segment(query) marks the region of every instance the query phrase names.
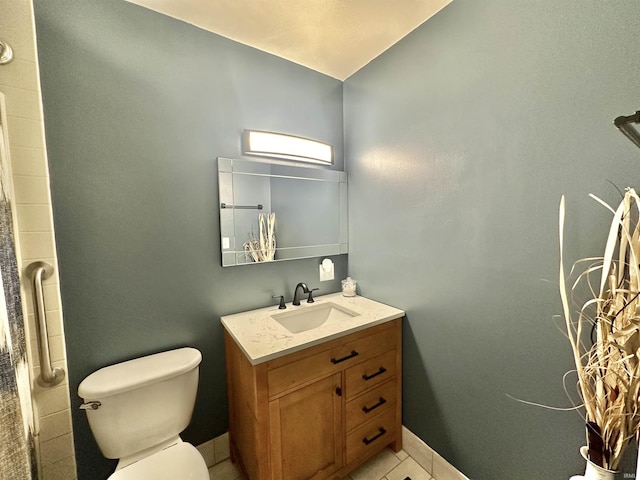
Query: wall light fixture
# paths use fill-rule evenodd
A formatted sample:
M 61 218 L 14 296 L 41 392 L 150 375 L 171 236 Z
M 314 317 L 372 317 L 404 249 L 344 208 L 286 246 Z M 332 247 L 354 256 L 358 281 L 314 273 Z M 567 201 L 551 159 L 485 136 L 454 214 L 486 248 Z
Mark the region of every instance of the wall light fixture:
M 333 149 L 331 145 L 305 138 L 283 134 L 262 131 L 248 130 L 244 130 L 243 135 L 243 154 L 312 163 L 328 165 L 333 164 Z

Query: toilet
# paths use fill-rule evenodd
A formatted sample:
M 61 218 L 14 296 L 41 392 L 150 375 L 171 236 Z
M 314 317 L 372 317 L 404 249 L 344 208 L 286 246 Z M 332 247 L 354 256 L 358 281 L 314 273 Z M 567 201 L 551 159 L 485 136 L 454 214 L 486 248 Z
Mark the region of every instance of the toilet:
M 182 440 L 179 435 L 189 425 L 195 402 L 198 383 L 199 367 L 202 357 L 199 351 L 193 348 L 181 348 L 139 358 L 102 368 L 85 378 L 79 385 L 78 394 L 85 400 L 80 408 L 85 410 L 91 430 L 104 456 L 111 459 L 119 460 L 115 471 L 108 480 L 174 480 L 178 478 L 186 480 L 209 480 L 208 470 L 203 458 L 194 446 Z

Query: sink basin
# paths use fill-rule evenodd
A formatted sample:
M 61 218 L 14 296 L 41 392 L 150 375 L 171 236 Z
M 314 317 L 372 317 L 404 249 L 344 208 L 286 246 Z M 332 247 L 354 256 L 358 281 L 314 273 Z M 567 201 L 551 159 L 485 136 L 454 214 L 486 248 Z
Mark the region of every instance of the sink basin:
M 360 314 L 331 302 L 304 307 L 292 307 L 299 309 L 295 310 L 271 315 L 271 317 L 279 323 L 291 333 L 298 333 L 345 320 L 359 315 Z

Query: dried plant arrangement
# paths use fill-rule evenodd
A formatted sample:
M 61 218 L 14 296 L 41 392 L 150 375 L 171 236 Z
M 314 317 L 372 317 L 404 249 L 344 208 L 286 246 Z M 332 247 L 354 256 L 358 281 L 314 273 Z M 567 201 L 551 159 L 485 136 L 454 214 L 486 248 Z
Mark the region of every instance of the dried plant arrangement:
M 613 215 L 603 257 L 584 259 L 575 263 L 569 276 L 576 279 L 568 289 L 563 264 L 563 245 L 565 210 L 565 198 L 561 198 L 559 219 L 560 235 L 560 262 L 559 285 L 566 328 L 575 363 L 578 389 L 585 415 L 589 461 L 607 470 L 616 470 L 626 446 L 637 436 L 640 423 L 640 291 L 640 199 L 633 188 L 627 188 L 619 206 L 615 210 L 595 195 L 589 195 L 610 210 Z M 578 308 L 572 311 L 577 297 L 586 291 L 589 299 L 584 302 L 577 302 Z
M 253 232 L 250 236 L 250 240 L 244 243 L 243 247 L 246 257 L 254 262 L 266 262 L 275 260 L 276 245 L 275 228 L 275 212 L 258 214 L 258 222 L 259 232 L 257 238 Z

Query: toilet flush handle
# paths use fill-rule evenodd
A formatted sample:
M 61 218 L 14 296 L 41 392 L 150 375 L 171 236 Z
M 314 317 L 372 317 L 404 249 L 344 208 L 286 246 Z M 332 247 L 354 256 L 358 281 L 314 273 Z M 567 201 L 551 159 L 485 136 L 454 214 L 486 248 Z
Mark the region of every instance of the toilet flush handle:
M 84 403 L 80 405 L 79 409 L 84 410 L 96 410 L 101 406 L 101 402 L 97 401 L 89 401 L 91 402 Z

